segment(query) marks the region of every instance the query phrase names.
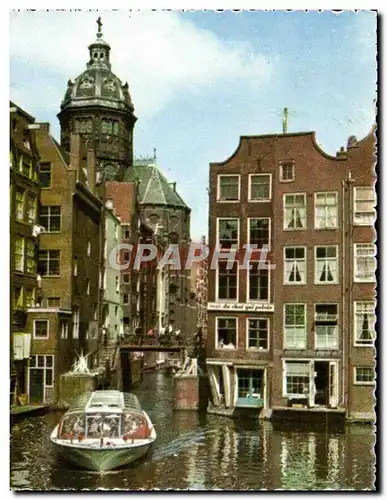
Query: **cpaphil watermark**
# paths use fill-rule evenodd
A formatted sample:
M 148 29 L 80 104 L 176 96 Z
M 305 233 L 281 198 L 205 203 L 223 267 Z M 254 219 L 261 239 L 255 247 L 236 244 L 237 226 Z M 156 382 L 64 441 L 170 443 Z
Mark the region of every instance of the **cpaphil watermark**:
M 113 248 L 110 253 L 108 261 L 111 268 L 121 271 L 133 269 L 138 271 L 142 268 L 150 266 L 155 266 L 160 269 L 169 266 L 173 270 L 191 270 L 194 265 L 206 260 L 208 269 L 217 269 L 220 262 L 227 262 L 226 269 L 231 270 L 236 264 L 239 269 L 251 270 L 254 265 L 258 269 L 265 269 L 270 270 L 275 269 L 275 264 L 271 262 L 270 249 L 268 245 L 259 246 L 254 244 L 244 244 L 241 248 L 234 245 L 230 247 L 224 247 L 218 246 L 214 248 L 198 243 L 193 243 L 188 246 L 183 247 L 176 244 L 171 244 L 162 254 L 154 244 L 140 244 L 136 245 L 126 244 L 121 244 Z

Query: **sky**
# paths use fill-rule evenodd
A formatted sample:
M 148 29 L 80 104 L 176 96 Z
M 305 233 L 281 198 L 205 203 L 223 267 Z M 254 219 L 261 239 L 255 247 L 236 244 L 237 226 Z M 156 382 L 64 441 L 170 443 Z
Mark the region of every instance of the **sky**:
M 369 132 L 375 119 L 375 108 L 377 72 L 376 49 L 376 13 L 367 11 L 346 12 L 226 11 L 105 11 L 93 12 L 60 11 L 10 12 L 10 98 L 41 122 L 50 121 L 53 136 L 59 140 L 60 136 L 57 117 L 69 78 L 74 78 L 84 71 L 88 57 L 88 45 L 95 40 L 97 16 L 102 16 L 104 38 L 111 46 L 112 71 L 123 81 L 127 80 L 138 120 L 135 127 L 134 142 L 135 156 L 152 156 L 156 147 L 158 165 L 169 180 L 177 182 L 177 190 L 191 209 L 191 236 L 194 241 L 207 234 L 208 218 L 208 188 L 209 163 L 224 161 L 236 150 L 241 135 L 282 133 L 282 109 L 289 108 L 289 132 L 315 131 L 318 144 L 328 153 L 334 155 L 352 134 L 361 138 Z

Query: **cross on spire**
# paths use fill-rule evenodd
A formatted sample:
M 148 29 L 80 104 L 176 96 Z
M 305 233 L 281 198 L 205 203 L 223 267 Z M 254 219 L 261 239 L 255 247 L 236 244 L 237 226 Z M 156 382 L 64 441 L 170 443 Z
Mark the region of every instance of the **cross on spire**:
M 103 26 L 101 19 L 101 17 L 98 17 L 97 22 L 96 20 L 98 27 L 98 31 L 97 36 L 100 37 L 102 36 L 102 24 Z

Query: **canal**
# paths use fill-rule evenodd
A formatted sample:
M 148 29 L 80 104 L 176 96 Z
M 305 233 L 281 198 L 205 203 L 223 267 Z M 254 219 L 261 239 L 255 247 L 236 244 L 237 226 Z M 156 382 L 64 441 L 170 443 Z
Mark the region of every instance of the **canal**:
M 62 461 L 56 455 L 49 442 L 49 434 L 61 414 L 53 413 L 27 419 L 13 425 L 11 429 L 11 488 L 17 489 L 55 490 L 70 489 L 159 489 L 232 490 L 259 489 L 272 490 L 276 489 L 317 490 L 327 489 L 346 490 L 374 490 L 375 459 L 374 450 L 375 437 L 373 427 L 368 425 L 347 426 L 345 430 L 337 431 L 327 430 L 322 426 L 317 430 L 308 428 L 296 431 L 284 425 L 274 427 L 272 423 L 246 419 L 235 421 L 227 418 L 193 412 L 174 412 L 173 407 L 173 380 L 159 371 L 146 376 L 141 386 L 134 391 L 156 427 L 158 437 L 152 450 L 145 459 L 124 469 L 107 473 L 103 475 L 80 470 Z

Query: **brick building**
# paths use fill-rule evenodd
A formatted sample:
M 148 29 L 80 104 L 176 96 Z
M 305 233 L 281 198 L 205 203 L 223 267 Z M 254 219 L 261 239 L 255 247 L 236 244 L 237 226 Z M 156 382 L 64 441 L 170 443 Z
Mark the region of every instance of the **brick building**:
M 210 195 L 209 246 L 222 246 L 224 252 L 215 269 L 209 269 L 208 340 L 208 364 L 212 393 L 212 410 L 232 413 L 235 407 L 264 408 L 263 416 L 270 416 L 273 411 L 294 407 L 342 409 L 349 418 L 372 419 L 374 415 L 375 323 L 375 179 L 374 130 L 360 142 L 351 137 L 335 158 L 323 152 L 316 143 L 314 132 L 304 133 L 242 137 L 235 153 L 226 162 L 210 164 Z M 243 269 L 246 252 L 240 251 L 228 270 L 225 254 L 232 245 L 239 249 L 248 244 L 256 246 L 250 257 L 250 269 Z
M 37 281 L 37 210 L 39 198 L 39 156 L 36 143 L 36 137 L 37 125 L 35 119 L 11 101 L 10 106 L 10 257 L 10 311 L 11 383 L 12 403 L 16 394 L 23 395 L 28 392 L 28 360 L 30 355 L 31 341 L 31 333 L 28 328 L 27 319 L 27 309 L 35 305 L 35 296 Z
M 71 154 L 67 153 L 52 137 L 47 123 L 41 123 L 36 135 L 37 148 L 40 156 L 40 187 L 39 218 L 38 273 L 39 277 L 35 305 L 28 309 L 27 325 L 33 337 L 29 370 L 29 382 L 28 387 L 29 401 L 47 403 L 59 398 L 59 376 L 70 369 L 76 353 L 93 354 L 90 358 L 90 366 L 97 364 L 99 308 L 100 308 L 99 269 L 101 250 L 103 217 L 101 200 L 92 192 L 95 163 L 93 150 L 84 151 L 78 135 L 71 135 Z M 84 155 L 87 160 L 89 176 L 85 176 L 82 166 Z

